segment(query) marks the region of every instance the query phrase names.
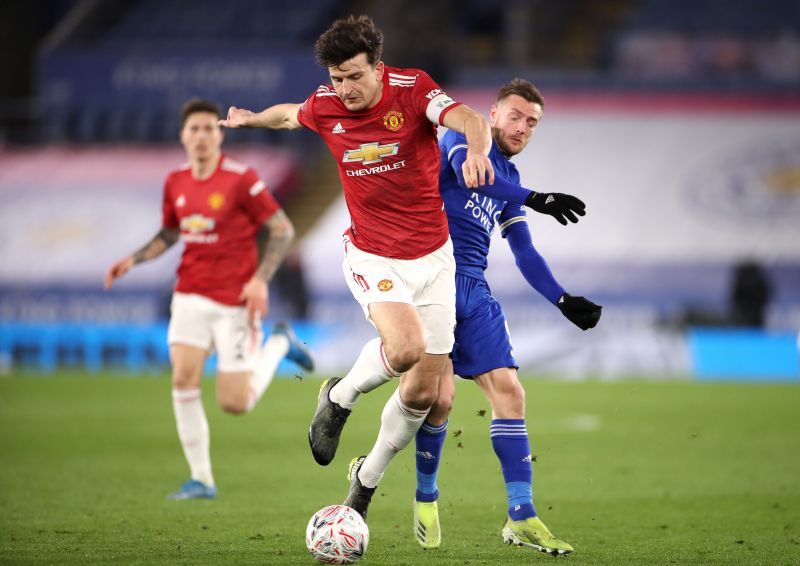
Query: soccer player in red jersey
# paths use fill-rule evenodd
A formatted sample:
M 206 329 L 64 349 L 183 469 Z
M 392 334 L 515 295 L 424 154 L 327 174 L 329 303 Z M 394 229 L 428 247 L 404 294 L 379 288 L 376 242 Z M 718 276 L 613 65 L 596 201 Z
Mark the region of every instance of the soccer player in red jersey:
M 253 408 L 271 382 L 279 362 L 286 356 L 309 371 L 314 367 L 309 352 L 299 343 L 288 325 L 279 323 L 262 346 L 260 319 L 268 310 L 268 284 L 285 255 L 294 235 L 292 224 L 254 170 L 221 153 L 223 134 L 218 124 L 219 109 L 209 101 L 194 99 L 183 105 L 180 138 L 190 162 L 169 174 L 164 187 L 161 230 L 141 249 L 113 264 L 105 274 L 104 283 L 106 289 L 137 264 L 156 258 L 182 238 L 185 245 L 172 302 L 168 338 L 172 366 L 173 404 L 179 438 L 191 471 L 191 478 L 169 497 L 173 499 L 213 498 L 217 495 L 210 459 L 210 433 L 201 398 L 200 383 L 206 358 L 213 345 L 218 354 L 217 400 L 223 411 L 241 415 Z M 263 225 L 269 232 L 259 263 L 256 234 Z
M 402 375 L 399 386 L 384 408 L 378 439 L 369 455 L 351 462 L 351 488 L 345 503 L 365 516 L 371 497 L 391 458 L 412 440 L 437 396 L 439 379 L 452 348 L 455 319 L 455 266 L 447 222 L 438 188 L 439 150 L 435 131 L 438 124 L 465 134 L 468 148 L 462 173 L 471 188 L 494 183 L 494 172 L 488 157 L 492 142 L 489 124 L 480 114 L 453 100 L 422 70 L 392 68 L 380 61 L 384 37 L 368 16 L 350 17 L 336 21 L 315 43 L 317 61 L 329 71 L 332 85 L 322 85 L 302 104 L 278 104 L 258 113 L 233 107 L 220 124 L 227 127 L 308 128 L 321 135 L 337 162 L 352 225 L 344 234 L 345 251 L 344 274 L 352 293 L 380 335 L 366 344 L 350 372 L 343 379 L 333 378 L 323 383 L 316 413 L 308 436 L 316 462 L 326 465 L 333 459 L 344 423 L 358 396 Z

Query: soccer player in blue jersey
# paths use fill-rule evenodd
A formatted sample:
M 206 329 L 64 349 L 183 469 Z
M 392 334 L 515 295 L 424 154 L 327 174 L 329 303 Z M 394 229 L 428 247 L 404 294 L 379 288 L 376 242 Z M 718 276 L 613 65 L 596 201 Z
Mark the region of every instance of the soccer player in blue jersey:
M 456 261 L 456 284 L 457 290 L 455 343 L 448 372 L 440 381 L 439 397 L 416 436 L 417 489 L 414 504 L 414 530 L 418 542 L 425 548 L 439 547 L 441 540 L 437 503 L 437 472 L 446 432 L 447 420 L 455 392 L 453 374 L 472 380 L 482 389 L 492 407 L 491 441 L 501 465 L 507 491 L 508 515 L 502 534 L 504 542 L 530 547 L 552 555 L 569 554 L 574 548 L 552 535 L 538 517 L 533 503 L 531 450 L 525 422 L 525 391 L 519 380 L 503 310 L 493 297 L 484 276 L 492 233 L 497 225 L 511 247 L 518 267 L 530 285 L 561 310 L 564 316 L 583 330 L 594 327 L 600 318 L 601 307 L 582 297 L 574 297 L 565 292 L 533 245 L 524 207 L 474 192 L 465 184 L 461 171 L 467 148 L 463 135 L 449 130 L 441 140 L 440 191 L 445 205 Z M 495 173 L 494 190 L 513 194 L 513 188 L 521 190 L 519 173 L 509 159 L 525 148 L 541 119 L 544 100 L 533 84 L 515 78 L 501 88 L 490 114 L 493 142 L 490 157 Z M 552 215 L 563 224 L 578 221 L 573 212 L 583 215 L 583 203 L 568 194 L 531 192 L 525 202 L 536 211 Z

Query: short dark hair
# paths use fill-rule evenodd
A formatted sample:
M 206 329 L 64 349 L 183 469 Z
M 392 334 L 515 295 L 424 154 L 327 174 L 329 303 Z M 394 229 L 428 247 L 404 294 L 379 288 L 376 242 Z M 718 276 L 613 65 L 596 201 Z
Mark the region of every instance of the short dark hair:
M 373 66 L 381 59 L 383 44 L 383 33 L 374 24 L 369 15 L 351 16 L 337 20 L 317 39 L 315 46 L 316 61 L 323 67 L 337 66 L 361 53 L 365 53 L 369 64 Z
M 201 112 L 205 112 L 215 114 L 218 118 L 221 116 L 220 109 L 216 104 L 209 100 L 197 98 L 193 98 L 184 103 L 181 109 L 181 127 L 182 129 L 191 114 Z
M 544 98 L 538 89 L 530 82 L 526 80 L 518 78 L 514 79 L 503 85 L 497 93 L 496 104 L 511 95 L 517 95 L 530 102 L 537 103 L 544 108 Z

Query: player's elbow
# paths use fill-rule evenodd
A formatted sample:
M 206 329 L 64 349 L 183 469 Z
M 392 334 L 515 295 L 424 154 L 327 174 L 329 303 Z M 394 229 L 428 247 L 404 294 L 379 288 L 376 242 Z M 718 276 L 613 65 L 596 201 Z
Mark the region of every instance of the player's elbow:
M 481 131 L 490 129 L 488 120 L 478 112 L 464 104 L 462 104 L 446 114 L 443 121 L 446 128 L 465 134 L 469 131 Z
M 303 127 L 298 118 L 298 112 L 301 105 L 297 104 L 286 104 L 282 106 L 283 113 L 280 125 L 281 129 L 295 130 Z
M 296 119 L 292 119 L 289 117 L 285 117 L 282 123 L 280 129 L 293 130 L 297 130 L 303 127 Z
M 480 113 L 470 108 L 468 113 L 465 118 L 467 125 L 478 129 L 485 130 L 489 130 L 490 126 L 489 121 Z
M 292 242 L 295 236 L 295 229 L 293 224 L 286 214 L 282 210 L 278 210 L 264 225 L 268 231 L 270 240 L 282 242 L 287 245 Z
M 279 229 L 276 234 L 276 238 L 277 237 L 288 244 L 294 240 L 296 232 L 293 223 L 286 216 L 281 224 Z

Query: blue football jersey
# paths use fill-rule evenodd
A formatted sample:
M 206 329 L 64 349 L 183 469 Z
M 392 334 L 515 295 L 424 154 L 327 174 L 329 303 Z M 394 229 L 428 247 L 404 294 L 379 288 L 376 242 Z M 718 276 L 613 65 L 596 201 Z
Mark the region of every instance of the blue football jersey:
M 525 221 L 526 211 L 524 205 L 514 204 L 484 195 L 472 190 L 462 188 L 459 184 L 457 175 L 452 166 L 452 161 L 461 151 L 462 157 L 466 154 L 467 144 L 465 135 L 449 129 L 439 142 L 441 153 L 439 188 L 445 207 L 451 238 L 453 242 L 457 273 L 483 279 L 486 267 L 491 238 L 496 226 L 500 226 L 501 235 L 505 236 L 504 231 L 506 227 L 518 221 Z M 520 185 L 520 176 L 514 164 L 502 153 L 494 140 L 489 156 L 496 175 L 516 185 Z

